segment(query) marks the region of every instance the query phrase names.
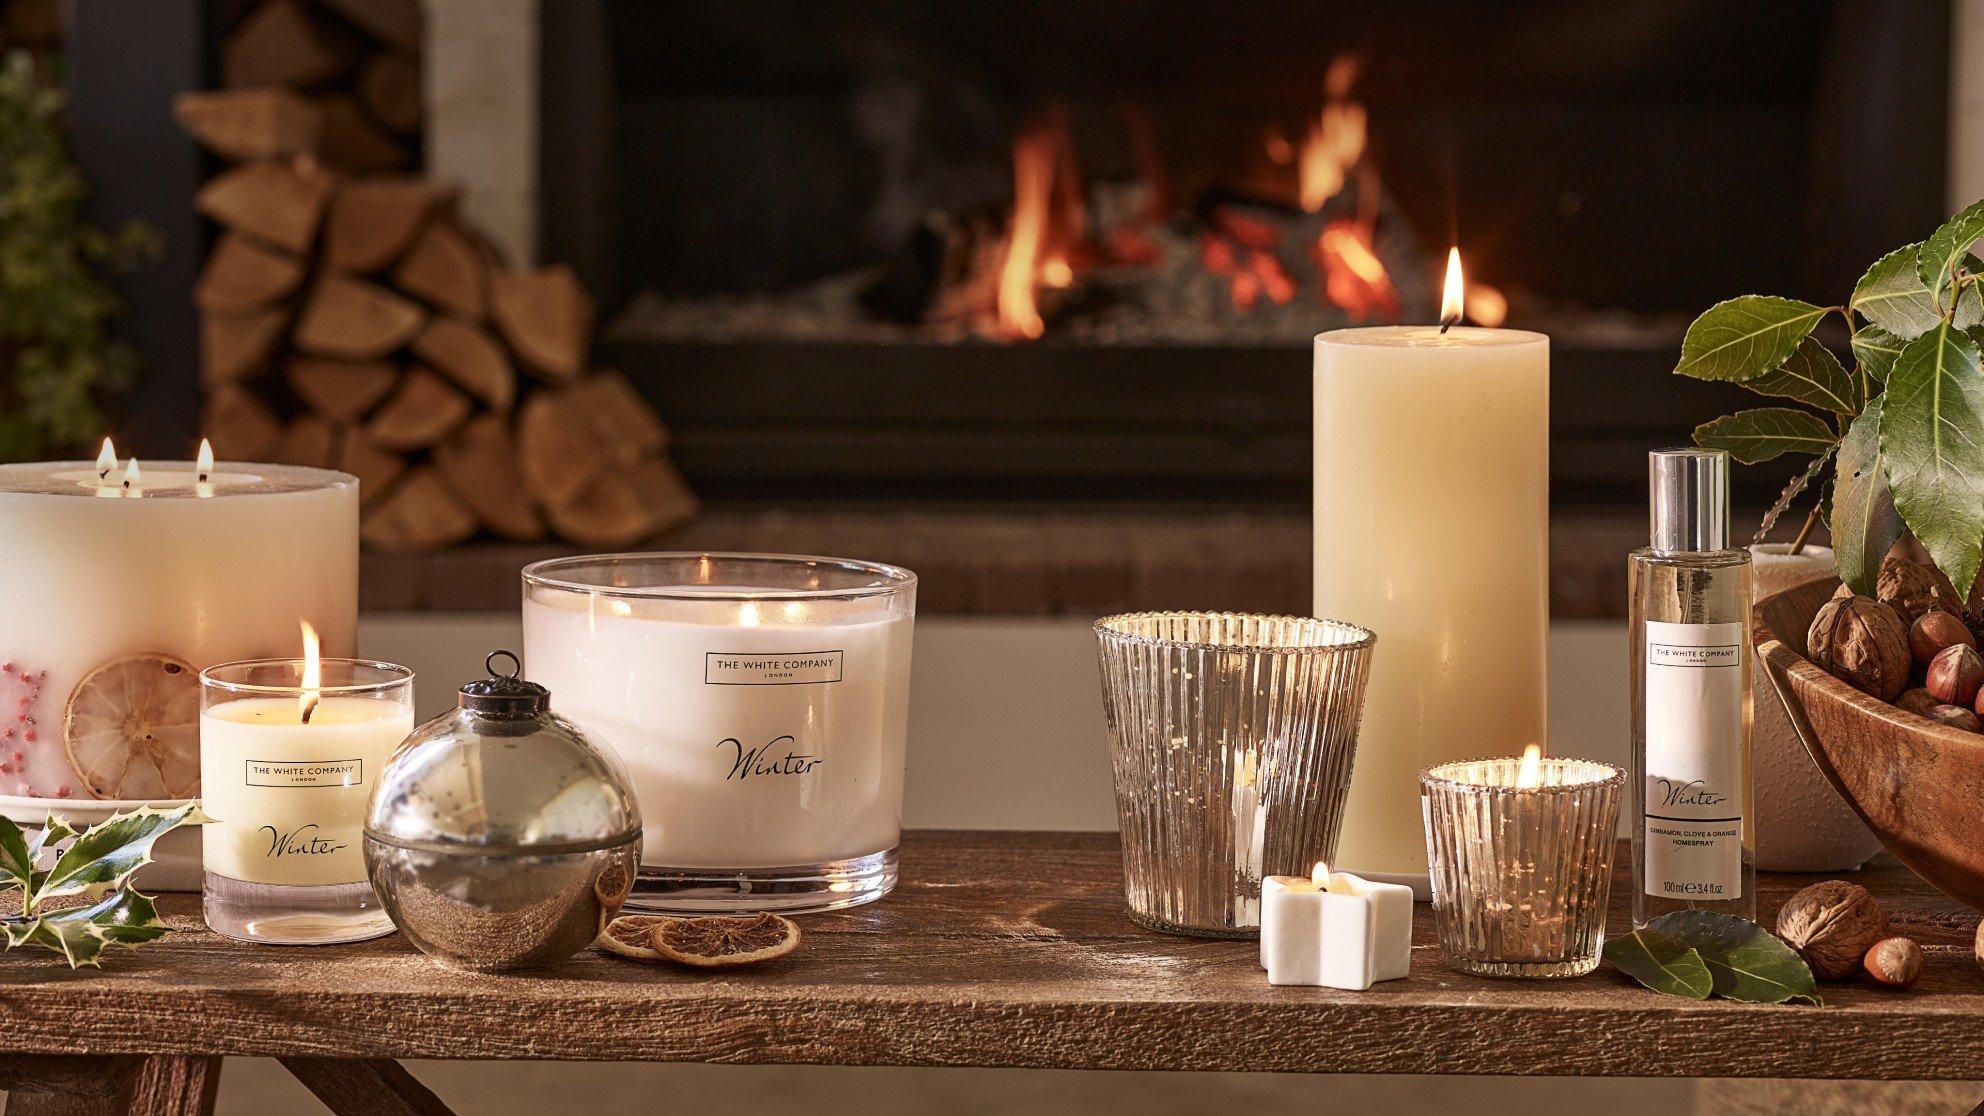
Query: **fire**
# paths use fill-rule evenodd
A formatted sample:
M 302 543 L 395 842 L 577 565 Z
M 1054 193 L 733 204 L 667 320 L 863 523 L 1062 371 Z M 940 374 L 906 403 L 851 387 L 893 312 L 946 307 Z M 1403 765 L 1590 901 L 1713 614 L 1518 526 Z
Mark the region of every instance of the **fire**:
M 1533 788 L 1541 785 L 1541 748 L 1537 743 L 1527 745 L 1520 764 L 1515 785 L 1519 788 Z
M 1353 55 L 1334 58 L 1325 77 L 1325 102 L 1304 137 L 1298 160 L 1298 199 L 1303 212 L 1316 213 L 1345 187 L 1348 174 L 1363 156 L 1367 135 L 1367 115 L 1363 106 L 1345 99 L 1362 65 Z
M 1324 296 L 1331 302 L 1359 318 L 1375 316 L 1396 317 L 1399 312 L 1399 297 L 1387 271 L 1375 251 L 1374 225 L 1360 218 L 1340 218 L 1330 222 L 1320 236 L 1314 252 L 1318 268 L 1324 277 Z
M 1019 136 L 1014 147 L 1014 203 L 1003 254 L 997 273 L 994 323 L 997 334 L 1010 339 L 1040 338 L 1045 329 L 1037 295 L 1041 288 L 1064 289 L 1074 284 L 1078 251 L 1086 234 L 1086 206 L 1064 114 L 1054 113 Z

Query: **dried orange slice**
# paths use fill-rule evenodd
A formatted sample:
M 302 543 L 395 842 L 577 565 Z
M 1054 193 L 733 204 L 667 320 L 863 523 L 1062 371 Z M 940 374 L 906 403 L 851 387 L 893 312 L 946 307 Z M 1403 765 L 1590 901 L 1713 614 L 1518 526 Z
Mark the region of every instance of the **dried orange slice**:
M 156 800 L 194 797 L 199 792 L 199 686 L 197 672 L 187 663 L 163 654 L 147 653 L 109 660 L 85 675 L 69 695 L 65 716 L 64 747 L 78 779 L 96 798 Z
M 801 936 L 800 928 L 788 919 L 767 912 L 748 917 L 667 918 L 652 929 L 650 945 L 662 958 L 681 964 L 699 967 L 723 967 L 748 964 L 773 959 L 790 953 L 798 946 Z
M 624 957 L 647 961 L 661 960 L 661 954 L 651 947 L 652 931 L 661 923 L 673 921 L 666 916 L 633 914 L 619 916 L 611 920 L 596 943 L 600 948 Z

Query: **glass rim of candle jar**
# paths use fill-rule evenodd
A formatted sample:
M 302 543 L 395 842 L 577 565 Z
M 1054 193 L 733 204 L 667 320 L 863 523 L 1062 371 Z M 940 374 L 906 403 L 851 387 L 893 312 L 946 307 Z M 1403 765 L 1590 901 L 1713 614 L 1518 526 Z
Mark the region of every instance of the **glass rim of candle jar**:
M 887 563 L 816 555 L 719 551 L 646 551 L 574 555 L 536 561 L 524 567 L 522 574 L 525 589 L 540 588 L 564 592 L 643 599 L 706 602 L 781 600 L 855 600 L 896 595 L 916 588 L 919 579 L 913 571 Z M 713 579 L 701 582 L 649 575 L 648 580 L 666 580 L 668 584 L 620 584 L 604 579 L 638 568 L 656 569 L 680 563 L 688 573 Z M 772 571 L 810 570 L 814 585 L 736 585 L 753 566 Z M 717 580 L 716 568 L 721 565 L 730 578 Z
M 1522 762 L 1521 757 L 1500 757 L 1443 763 L 1420 772 L 1418 779 L 1422 787 L 1442 786 L 1468 793 L 1547 795 L 1583 791 L 1613 783 L 1624 784 L 1625 772 L 1621 767 L 1601 761 L 1575 758 L 1546 756 L 1539 759 L 1539 783 L 1534 786 L 1517 786 L 1517 778 Z
M 215 665 L 200 671 L 199 680 L 204 688 L 241 696 L 297 696 L 308 693 L 324 696 L 362 696 L 386 693 L 412 684 L 416 673 L 409 667 L 385 661 L 345 657 L 324 657 L 320 659 L 321 683 L 306 687 L 302 682 L 305 660 L 297 656 L 238 660 Z
M 1094 622 L 1093 630 L 1099 637 L 1115 643 L 1200 651 L 1274 655 L 1353 652 L 1373 647 L 1378 636 L 1372 630 L 1342 620 L 1274 614 L 1212 610 L 1153 610 L 1104 616 Z M 1193 635 L 1183 638 L 1163 633 L 1188 631 Z M 1209 628 L 1213 638 L 1205 638 Z

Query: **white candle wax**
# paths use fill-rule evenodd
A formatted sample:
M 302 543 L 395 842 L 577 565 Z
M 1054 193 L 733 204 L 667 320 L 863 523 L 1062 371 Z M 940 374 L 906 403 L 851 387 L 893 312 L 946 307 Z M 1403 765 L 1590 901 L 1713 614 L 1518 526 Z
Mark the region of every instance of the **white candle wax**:
M 1514 751 L 1545 738 L 1548 545 L 1548 338 L 1526 331 L 1428 327 L 1349 328 L 1320 335 L 1315 342 L 1314 613 L 1372 628 L 1378 636 L 1337 860 L 1364 875 L 1422 882 L 1427 872 L 1416 773 L 1439 762 Z
M 202 483 L 193 462 L 146 465 L 128 493 L 123 463 L 103 477 L 89 462 L 0 465 L 0 681 L 0 793 L 49 797 L 151 799 L 197 795 L 194 757 L 159 754 L 160 741 L 131 736 L 129 766 L 109 763 L 96 740 L 87 771 L 77 771 L 65 742 L 65 723 L 79 683 L 101 666 L 135 655 L 168 661 L 153 680 L 168 683 L 158 707 L 185 712 L 171 745 L 196 744 L 197 671 L 219 662 L 291 652 L 300 617 L 317 627 L 327 654 L 348 655 L 354 650 L 357 607 L 357 480 L 342 473 L 278 465 L 223 463 Z
M 1349 873 L 1329 873 L 1320 865 L 1315 878 L 1271 876 L 1263 880 L 1260 955 L 1271 985 L 1303 985 L 1364 991 L 1377 981 L 1404 978 L 1409 973 L 1413 892 L 1407 886 L 1363 880 Z
M 734 586 L 679 586 L 657 589 L 675 599 L 630 599 L 603 593 L 532 590 L 524 602 L 525 658 L 530 678 L 549 688 L 553 709 L 587 727 L 612 746 L 629 771 L 644 819 L 643 865 L 677 868 L 770 868 L 858 858 L 892 849 L 899 843 L 912 620 L 877 603 L 770 597 L 759 600 L 719 599 L 753 590 Z

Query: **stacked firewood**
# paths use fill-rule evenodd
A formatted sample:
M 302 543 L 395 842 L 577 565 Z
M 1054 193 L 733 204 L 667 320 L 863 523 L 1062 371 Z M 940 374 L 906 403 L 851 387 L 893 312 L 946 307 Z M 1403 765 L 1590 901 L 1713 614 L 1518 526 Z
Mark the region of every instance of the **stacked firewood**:
M 195 203 L 220 229 L 193 296 L 201 315 L 205 430 L 222 456 L 341 468 L 360 477 L 365 544 L 386 551 L 449 547 L 482 532 L 518 542 L 556 536 L 576 544 L 606 548 L 641 542 L 693 516 L 696 500 L 667 457 L 667 432 L 644 400 L 618 374 L 590 368 L 594 304 L 569 268 L 513 269 L 456 211 L 454 190 L 414 175 L 378 173 L 342 154 L 320 94 L 273 83 L 185 95 L 176 105 L 180 122 L 204 146 L 235 163 L 205 183 Z M 302 7 L 293 0 L 271 0 L 245 16 L 228 41 L 229 73 L 239 77 L 242 34 L 270 9 Z M 400 11 L 398 2 L 325 1 L 342 13 Z M 276 78 L 272 62 L 246 73 Z

